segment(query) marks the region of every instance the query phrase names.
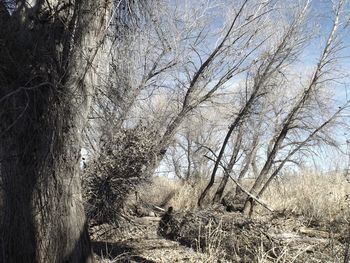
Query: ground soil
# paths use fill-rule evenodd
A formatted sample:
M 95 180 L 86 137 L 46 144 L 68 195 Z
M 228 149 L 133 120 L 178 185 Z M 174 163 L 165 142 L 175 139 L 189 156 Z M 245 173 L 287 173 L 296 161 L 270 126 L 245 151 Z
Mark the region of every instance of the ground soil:
M 179 244 L 179 242 L 174 241 L 160 237 L 157 233 L 158 224 L 161 218 L 159 217 L 143 217 L 135 219 L 122 229 L 119 227 L 114 227 L 110 225 L 105 225 L 91 228 L 92 236 L 92 244 L 96 259 L 98 263 L 131 262 L 157 263 L 186 262 L 208 262 L 209 258 L 206 254 L 200 253 L 191 248 Z
M 161 237 L 159 231 L 160 217 L 149 217 L 134 218 L 122 227 L 114 227 L 109 224 L 91 228 L 91 235 L 93 248 L 97 261 L 102 263 L 121 262 L 225 262 L 328 262 L 343 262 L 347 233 L 347 226 L 339 224 L 335 227 L 328 225 L 311 222 L 295 215 L 282 213 L 266 216 L 257 216 L 253 219 L 247 219 L 236 213 L 220 213 L 209 211 L 201 211 L 197 212 L 175 212 L 166 234 Z M 208 224 L 208 218 L 212 221 L 220 222 L 220 226 L 225 234 L 220 248 L 223 253 L 210 247 L 211 242 L 198 246 L 198 239 L 194 230 L 199 229 L 198 224 Z M 204 231 L 203 227 L 200 231 Z

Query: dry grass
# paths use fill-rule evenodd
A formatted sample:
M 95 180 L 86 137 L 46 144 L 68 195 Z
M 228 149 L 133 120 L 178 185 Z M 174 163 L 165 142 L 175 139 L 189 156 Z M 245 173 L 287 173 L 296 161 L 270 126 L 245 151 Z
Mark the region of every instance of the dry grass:
M 282 210 L 289 211 L 295 214 L 301 215 L 311 220 L 330 222 L 337 221 L 342 221 L 350 216 L 350 202 L 349 198 L 350 190 L 350 185 L 345 179 L 343 175 L 335 173 L 324 174 L 306 171 L 301 174 L 295 175 L 290 175 L 275 181 L 271 187 L 267 191 L 263 198 L 273 207 L 278 210 Z
M 310 220 L 319 220 L 329 222 L 343 220 L 350 217 L 350 184 L 347 182 L 342 174 L 332 173 L 324 174 L 315 172 L 305 171 L 296 175 L 288 175 L 277 180 L 268 188 L 262 199 L 277 211 L 286 211 L 303 216 Z M 196 208 L 198 198 L 207 183 L 204 179 L 192 185 L 182 183 L 178 180 L 170 179 L 162 177 L 156 177 L 151 185 L 144 187 L 139 190 L 139 194 L 144 201 L 164 207 L 173 206 L 175 210 L 179 210 L 184 211 Z M 216 188 L 214 186 L 207 199 L 210 200 Z M 258 208 L 258 212 L 264 209 Z M 249 180 L 246 184 L 250 184 Z
M 198 252 L 205 252 L 207 256 L 205 263 L 212 263 L 217 262 L 217 259 L 225 258 L 226 254 L 225 250 L 223 247 L 223 241 L 225 237 L 225 233 L 222 229 L 222 222 L 220 222 L 216 225 L 211 222 L 211 220 L 207 226 L 206 225 L 207 230 L 208 231 L 204 233 L 205 237 L 205 241 L 204 241 L 206 245 L 203 250 L 202 248 L 203 244 L 202 244 L 198 241 L 197 248 Z M 198 238 L 198 240 L 202 239 Z M 201 235 L 201 233 L 198 234 Z
M 276 216 L 270 214 L 265 217 L 266 210 L 257 206 L 257 217 L 264 221 L 266 225 L 273 228 L 276 223 L 281 231 L 293 231 L 297 236 L 300 227 L 305 225 L 330 233 L 329 242 L 334 241 L 334 249 L 323 249 L 322 244 L 310 244 L 300 241 L 290 241 L 293 243 L 275 243 L 272 248 L 264 246 L 262 241 L 260 250 L 258 241 L 255 245 L 257 262 L 302 262 L 306 258 L 310 258 L 310 250 L 315 260 L 309 262 L 322 262 L 317 260 L 323 258 L 328 260 L 332 258 L 336 262 L 342 262 L 343 248 L 339 242 L 339 235 L 343 237 L 348 227 L 348 221 L 350 213 L 350 202 L 349 204 L 350 185 L 342 174 L 331 173 L 325 174 L 315 172 L 305 171 L 298 174 L 284 176 L 275 180 L 262 198 L 270 206 L 278 211 L 284 211 L 286 217 L 276 218 L 273 222 L 263 220 Z M 198 198 L 207 182 L 202 180 L 193 184 L 185 184 L 179 181 L 162 177 L 155 177 L 152 184 L 140 187 L 138 192 L 141 199 L 145 202 L 166 208 L 170 206 L 174 207 L 175 211 L 182 211 L 195 210 Z M 220 225 L 211 227 L 209 223 L 209 230 L 204 245 L 198 242 L 194 246 L 199 251 L 204 251 L 205 257 L 199 262 L 214 262 L 218 258 L 225 258 L 226 252 L 223 248 L 224 236 Z M 211 191 L 207 200 L 211 200 L 217 185 L 215 185 Z M 248 190 L 252 181 L 247 179 L 244 184 Z M 235 186 L 230 183 L 228 190 Z M 331 243 L 327 245 L 332 247 Z
M 205 180 L 201 180 L 193 184 L 184 183 L 179 180 L 162 177 L 154 177 L 152 184 L 140 187 L 138 191 L 141 199 L 146 202 L 157 205 L 157 206 L 166 207 L 172 206 L 176 210 L 186 211 L 196 208 L 198 199 L 207 182 Z M 208 195 L 212 196 L 212 192 Z

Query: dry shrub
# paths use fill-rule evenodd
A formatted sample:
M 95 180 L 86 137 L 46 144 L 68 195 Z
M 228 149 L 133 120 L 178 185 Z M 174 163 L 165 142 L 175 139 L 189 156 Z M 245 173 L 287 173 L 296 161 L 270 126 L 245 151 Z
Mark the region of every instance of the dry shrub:
M 227 214 L 220 210 L 208 209 L 198 211 L 191 211 L 174 213 L 163 217 L 160 223 L 161 228 L 158 233 L 167 238 L 178 241 L 182 244 L 204 252 L 210 255 L 216 255 L 218 259 L 229 260 L 229 262 L 254 262 L 262 241 L 265 248 L 271 247 L 270 241 L 266 236 L 262 236 L 262 232 L 266 231 L 266 227 L 259 223 L 245 217 L 238 213 L 233 213 Z
M 89 162 L 83 178 L 83 186 L 88 218 L 100 223 L 112 222 L 116 220 L 119 213 L 123 206 L 127 196 L 130 192 L 134 191 L 137 186 L 149 179 L 149 174 L 147 170 L 153 160 L 154 148 L 154 141 L 155 133 L 142 126 L 135 127 L 137 128 L 125 130 L 122 129 L 106 137 L 109 139 L 104 138 L 101 153 L 96 159 Z
M 285 210 L 305 217 L 310 220 L 330 222 L 337 221 L 342 221 L 350 215 L 349 201 L 350 185 L 342 174 L 338 173 L 331 173 L 325 174 L 314 172 L 304 172 L 297 175 L 289 175 L 275 181 L 270 187 L 264 196 L 264 199 L 273 207 L 278 210 Z
M 258 219 L 254 219 L 245 217 L 240 213 L 226 213 L 219 209 L 211 209 L 197 211 L 177 212 L 166 213 L 162 218 L 159 224 L 158 233 L 163 237 L 177 241 L 184 245 L 194 248 L 209 254 L 217 253 L 217 258 L 225 262 L 261 262 L 293 262 L 297 263 L 312 262 L 342 262 L 344 246 L 341 242 L 331 238 L 323 238 L 320 236 L 311 237 L 298 233 L 297 229 L 304 224 L 296 219 L 275 215 Z M 293 221 L 292 226 L 286 225 L 286 221 Z

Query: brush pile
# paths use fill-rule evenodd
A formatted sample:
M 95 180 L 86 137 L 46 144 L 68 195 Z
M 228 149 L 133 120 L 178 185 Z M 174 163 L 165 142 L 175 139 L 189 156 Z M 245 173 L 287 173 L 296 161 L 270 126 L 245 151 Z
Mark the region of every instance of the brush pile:
M 102 137 L 101 144 L 101 151 L 98 157 L 94 160 L 89 161 L 88 165 L 85 169 L 83 181 L 84 198 L 86 202 L 85 210 L 87 211 L 88 218 L 98 224 L 115 222 L 123 207 L 128 195 L 134 191 L 137 186 L 145 182 L 150 178 L 147 170 L 153 160 L 154 150 L 154 134 L 141 125 L 135 128 L 126 130 L 120 130 Z
M 175 212 L 170 208 L 163 216 L 159 224 L 158 231 L 159 235 L 172 240 L 175 240 L 184 245 L 206 253 L 213 253 L 213 249 L 220 258 L 233 262 L 338 262 L 334 259 L 341 260 L 344 254 L 345 244 L 326 231 L 318 231 L 314 229 L 308 229 L 303 222 L 299 221 L 295 218 L 287 218 L 284 214 L 283 216 L 275 215 L 273 217 L 260 219 L 251 219 L 244 216 L 240 213 L 229 213 L 215 209 L 209 209 L 191 212 Z

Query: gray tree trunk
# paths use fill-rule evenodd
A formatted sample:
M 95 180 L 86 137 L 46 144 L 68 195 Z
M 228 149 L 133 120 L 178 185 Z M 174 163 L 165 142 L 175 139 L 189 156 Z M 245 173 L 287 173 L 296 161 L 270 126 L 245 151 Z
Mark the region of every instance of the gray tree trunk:
M 9 8 L 5 6 L 5 1 L 0 1 L 0 19 L 1 23 L 0 36 L 0 145 L 1 175 L 4 192 L 4 204 L 1 231 L 1 243 L 0 262 L 41 262 L 65 262 L 70 263 L 93 262 L 93 260 L 81 194 L 80 167 L 81 136 L 86 120 L 94 87 L 98 82 L 97 68 L 103 58 L 101 49 L 111 1 L 75 1 L 21 1 L 17 1 L 17 8 L 12 12 L 8 12 Z

